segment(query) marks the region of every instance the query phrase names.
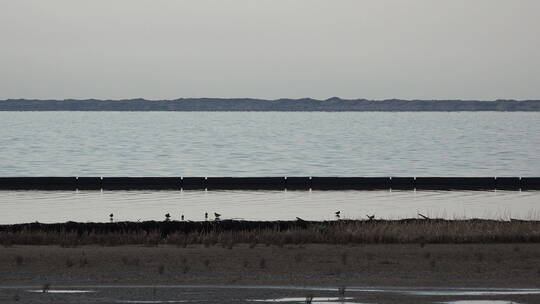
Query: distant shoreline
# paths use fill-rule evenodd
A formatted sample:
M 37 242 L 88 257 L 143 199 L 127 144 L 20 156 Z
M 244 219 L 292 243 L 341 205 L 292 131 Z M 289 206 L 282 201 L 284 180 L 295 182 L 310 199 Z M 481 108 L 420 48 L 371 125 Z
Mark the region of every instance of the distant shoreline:
M 535 112 L 540 111 L 540 100 L 496 100 L 492 101 L 470 100 L 404 100 L 398 99 L 378 100 L 356 99 L 343 99 L 335 97 L 324 100 L 320 100 L 308 98 L 298 99 L 282 99 L 272 100 L 245 98 L 183 98 L 171 100 L 153 100 L 139 99 L 105 100 L 90 99 L 82 100 L 76 99 L 54 100 L 16 99 L 0 100 L 0 111 L 183 111 L 187 112 L 198 111 L 227 112 L 251 111 L 256 112 L 388 112 L 445 112 L 478 111 L 518 112 Z

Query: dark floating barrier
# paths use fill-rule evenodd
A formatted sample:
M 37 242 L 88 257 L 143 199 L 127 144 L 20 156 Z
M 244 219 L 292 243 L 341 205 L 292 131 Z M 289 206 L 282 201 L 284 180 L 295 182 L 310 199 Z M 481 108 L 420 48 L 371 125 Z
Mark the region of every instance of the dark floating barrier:
M 387 190 L 391 189 L 402 190 L 496 190 L 540 190 L 540 177 L 415 177 L 260 177 L 0 177 L 0 190 L 144 190 L 282 190 Z
M 312 177 L 311 182 L 311 188 L 314 190 L 367 190 L 390 189 L 390 178 L 386 177 Z
M 390 183 L 391 189 L 402 190 L 414 190 L 415 188 L 415 178 L 413 177 L 391 177 Z
M 291 190 L 307 190 L 311 189 L 311 178 L 309 177 L 286 177 L 285 181 L 286 189 Z
M 521 179 L 521 186 L 522 190 L 540 190 L 540 177 L 525 177 Z
M 3 190 L 77 190 L 77 177 L 0 177 L 0 189 Z
M 102 186 L 103 190 L 181 190 L 181 179 L 178 177 L 104 177 L 102 181 Z
M 421 190 L 492 190 L 496 189 L 496 183 L 494 177 L 417 177 L 415 181 L 415 188 Z
M 521 187 L 521 178 L 517 177 L 497 177 L 496 180 L 496 184 L 495 189 L 502 190 L 519 190 Z
M 203 190 L 207 188 L 207 181 L 205 177 L 183 177 L 181 187 L 182 185 L 182 189 L 187 190 Z
M 207 177 L 207 189 L 210 190 L 284 190 L 286 186 L 284 177 Z
M 100 177 L 77 177 L 77 189 L 82 190 L 101 190 L 102 188 L 102 178 Z

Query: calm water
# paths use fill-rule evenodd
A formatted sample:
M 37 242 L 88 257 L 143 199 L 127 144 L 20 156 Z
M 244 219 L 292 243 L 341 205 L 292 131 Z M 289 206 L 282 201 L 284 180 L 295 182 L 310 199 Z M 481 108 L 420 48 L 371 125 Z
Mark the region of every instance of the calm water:
M 103 191 L 0 191 L 0 224 L 24 222 L 109 221 L 108 214 L 115 213 L 115 220 L 164 220 L 164 213 L 170 213 L 173 220 L 180 220 L 181 213 L 185 215 L 185 220 L 204 221 L 204 213 L 221 213 L 223 219 L 233 218 L 251 220 L 294 220 L 297 216 L 309 220 L 334 220 L 334 211 L 341 210 L 342 218 L 361 219 L 373 214 L 378 218 L 393 218 L 418 217 L 418 212 L 431 217 L 455 218 L 528 219 L 540 219 L 540 191 L 521 192 L 515 191 L 358 191 Z
M 540 176 L 540 113 L 501 113 L 495 112 L 459 113 L 326 113 L 186 112 L 0 112 L 0 176 L 90 176 L 291 176 L 295 175 L 392 176 Z
M 460 113 L 292 113 L 221 112 L 0 112 L 0 176 L 318 176 L 540 176 L 540 113 L 498 113 L 494 112 Z M 30 222 L 87 221 L 107 221 L 109 213 L 114 212 L 117 220 L 160 219 L 169 211 L 176 220 L 183 213 L 189 220 L 202 220 L 204 212 L 221 212 L 224 218 L 241 218 L 255 220 L 293 219 L 297 216 L 308 219 L 332 219 L 333 211 L 338 210 L 347 218 L 363 218 L 367 213 L 386 218 L 414 217 L 418 213 L 441 217 L 524 218 L 539 219 L 538 206 L 540 192 L 497 192 L 329 191 L 236 191 L 214 192 L 197 191 L 69 192 L 34 192 L 0 191 L 0 223 Z

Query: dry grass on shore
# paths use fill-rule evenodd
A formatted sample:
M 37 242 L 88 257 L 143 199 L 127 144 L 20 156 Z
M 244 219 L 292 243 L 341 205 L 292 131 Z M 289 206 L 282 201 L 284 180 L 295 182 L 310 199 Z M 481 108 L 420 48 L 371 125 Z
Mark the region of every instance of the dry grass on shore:
M 208 246 L 220 245 L 228 248 L 240 243 L 254 245 L 261 244 L 282 246 L 288 244 L 364 244 L 457 243 L 527 243 L 540 242 L 540 221 L 451 220 L 413 220 L 391 221 L 380 220 L 373 221 L 302 222 L 298 225 L 282 225 L 268 226 L 267 222 L 261 227 L 251 222 L 247 227 L 245 222 L 233 221 L 226 224 L 216 223 L 205 224 L 205 229 L 186 231 L 169 228 L 179 223 L 169 222 L 158 223 L 150 228 L 142 229 L 107 230 L 94 228 L 89 224 L 81 224 L 85 228 L 69 229 L 56 225 L 54 230 L 48 229 L 46 224 L 41 224 L 40 228 L 30 227 L 18 227 L 18 229 L 11 229 L 7 226 L 0 227 L 0 244 L 4 246 L 19 245 L 58 245 L 67 247 L 96 244 L 106 246 L 137 244 L 152 246 L 163 244 L 182 246 L 201 244 Z M 129 223 L 136 227 L 138 223 Z

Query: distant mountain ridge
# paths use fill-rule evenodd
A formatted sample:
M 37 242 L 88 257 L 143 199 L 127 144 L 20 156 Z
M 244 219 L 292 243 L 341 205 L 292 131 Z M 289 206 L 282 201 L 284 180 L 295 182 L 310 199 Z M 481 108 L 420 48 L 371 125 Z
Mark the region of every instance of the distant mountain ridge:
M 356 99 L 343 99 L 335 97 L 324 100 L 320 100 L 308 98 L 296 99 L 282 99 L 272 100 L 245 98 L 183 98 L 172 100 L 153 100 L 139 99 L 105 100 L 90 99 L 82 100 L 76 99 L 54 100 L 16 99 L 0 100 L 0 111 L 329 111 L 333 112 L 340 111 L 540 111 L 540 100 L 498 100 L 492 101 L 470 100 L 402 100 L 398 99 L 378 100 Z

